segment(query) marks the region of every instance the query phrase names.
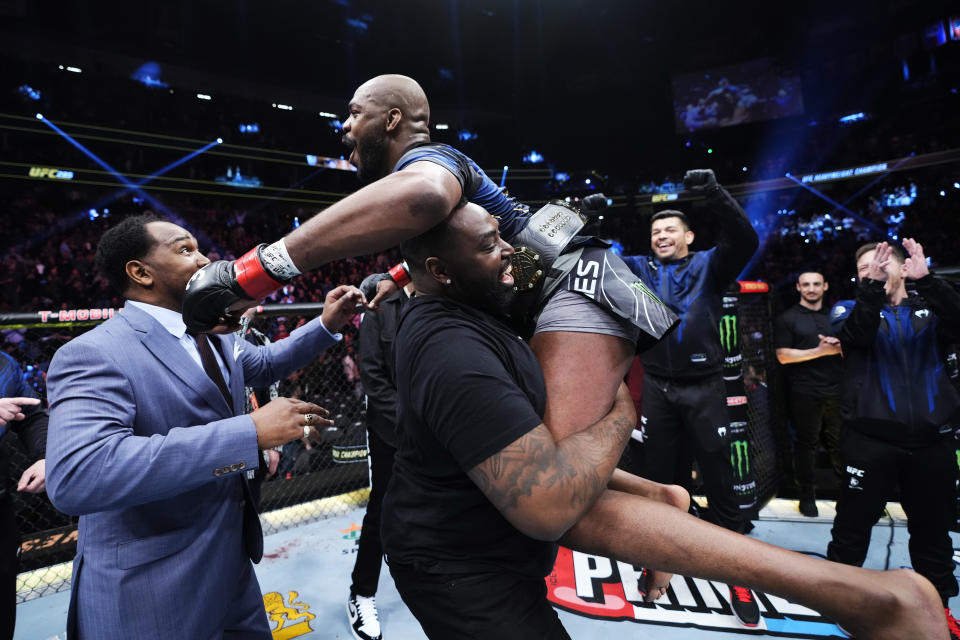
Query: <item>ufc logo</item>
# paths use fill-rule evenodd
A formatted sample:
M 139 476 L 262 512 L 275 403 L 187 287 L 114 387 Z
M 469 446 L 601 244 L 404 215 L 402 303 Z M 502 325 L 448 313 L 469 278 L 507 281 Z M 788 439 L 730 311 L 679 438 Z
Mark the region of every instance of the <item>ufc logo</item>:
M 846 469 L 847 473 L 851 475 L 862 479 L 864 475 L 864 471 L 847 465 Z

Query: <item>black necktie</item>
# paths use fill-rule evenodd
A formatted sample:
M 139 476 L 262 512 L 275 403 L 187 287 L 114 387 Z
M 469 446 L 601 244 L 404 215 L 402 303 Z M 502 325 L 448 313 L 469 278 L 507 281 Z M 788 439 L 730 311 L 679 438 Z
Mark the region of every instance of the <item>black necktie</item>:
M 223 375 L 212 350 L 208 336 L 204 333 L 190 333 L 195 339 L 203 368 L 207 374 L 220 390 L 229 407 L 232 411 L 233 405 L 231 394 L 226 385 Z

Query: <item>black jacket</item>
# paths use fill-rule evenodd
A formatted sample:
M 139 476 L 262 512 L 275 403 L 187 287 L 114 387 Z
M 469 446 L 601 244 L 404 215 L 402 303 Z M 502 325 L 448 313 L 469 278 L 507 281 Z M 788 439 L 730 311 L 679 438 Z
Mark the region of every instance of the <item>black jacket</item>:
M 960 394 L 948 377 L 945 366 L 946 350 L 949 343 L 960 341 L 960 296 L 947 282 L 928 276 L 916 281 L 917 295 L 910 295 L 895 307 L 887 304 L 883 282 L 865 278 L 858 287 L 856 301 L 839 301 L 831 310 L 831 320 L 844 348 L 845 365 L 843 414 L 853 427 L 871 436 L 908 447 L 925 446 L 952 432 L 953 427 L 960 425 Z
M 382 302 L 379 311 L 365 313 L 359 331 L 358 358 L 358 367 L 362 384 L 367 395 L 367 426 L 389 445 L 396 448 L 397 398 L 393 349 L 401 312 L 408 298 L 405 292 L 401 291 Z
M 13 445 L 9 431 L 17 434 L 27 449 L 32 462 L 45 457 L 48 415 L 40 406 L 23 407 L 25 418 L 20 421 L 12 421 L 1 427 L 0 444 L 0 497 L 4 497 L 11 488 L 10 467 L 10 452 Z M 25 381 L 23 371 L 15 360 L 6 353 L 0 352 L 0 397 L 39 397 L 36 393 Z

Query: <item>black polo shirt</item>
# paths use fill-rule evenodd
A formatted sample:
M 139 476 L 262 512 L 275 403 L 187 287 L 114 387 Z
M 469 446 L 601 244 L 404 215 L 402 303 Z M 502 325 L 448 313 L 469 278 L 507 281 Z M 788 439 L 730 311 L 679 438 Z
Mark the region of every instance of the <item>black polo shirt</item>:
M 833 336 L 828 309 L 824 308 L 818 311 L 812 310 L 798 303 L 776 318 L 774 329 L 774 348 L 810 349 L 819 346 L 819 334 Z M 820 396 L 839 396 L 841 392 L 841 384 L 843 373 L 842 358 L 838 355 L 818 358 L 799 363 L 784 365 L 784 369 L 788 377 L 791 392 Z
M 542 372 L 532 351 L 514 331 L 491 316 L 473 308 L 434 296 L 414 297 L 403 312 L 394 348 L 398 398 L 398 446 L 392 478 L 383 501 L 382 542 L 389 560 L 428 573 L 466 573 L 506 571 L 540 579 L 551 571 L 557 546 L 529 538 L 509 523 L 465 473 L 542 423 L 546 394 Z

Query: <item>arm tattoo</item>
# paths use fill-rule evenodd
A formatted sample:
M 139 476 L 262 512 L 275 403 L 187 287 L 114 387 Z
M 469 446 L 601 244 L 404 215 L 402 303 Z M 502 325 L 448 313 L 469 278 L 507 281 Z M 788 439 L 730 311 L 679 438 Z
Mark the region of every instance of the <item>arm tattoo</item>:
M 592 505 L 605 487 L 626 440 L 635 425 L 624 416 L 614 411 L 590 427 L 557 443 L 545 425 L 540 425 L 476 466 L 468 472 L 469 476 L 494 505 L 506 516 L 517 509 L 521 498 L 542 495 L 548 503 L 576 514 L 575 520 Z

